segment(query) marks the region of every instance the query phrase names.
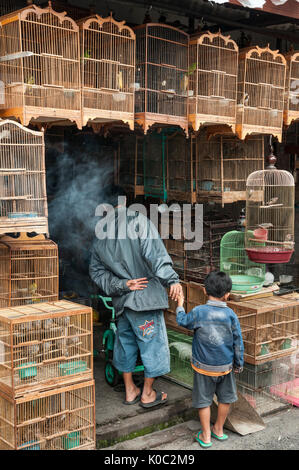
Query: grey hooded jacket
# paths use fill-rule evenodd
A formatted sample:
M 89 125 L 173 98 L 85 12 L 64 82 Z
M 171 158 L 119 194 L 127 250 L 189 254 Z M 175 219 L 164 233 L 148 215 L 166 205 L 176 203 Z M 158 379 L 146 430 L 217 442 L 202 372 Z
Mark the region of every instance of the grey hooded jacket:
M 154 225 L 150 220 L 140 213 L 131 211 L 123 206 L 108 214 L 105 218 L 107 231 L 112 234 L 115 229 L 115 237 L 97 238 L 93 245 L 89 271 L 92 279 L 106 295 L 112 297 L 113 304 L 117 317 L 121 314 L 125 307 L 135 311 L 159 310 L 168 308 L 168 296 L 165 288 L 179 281 L 178 275 L 172 268 L 173 263 Z M 148 278 L 148 285 L 144 290 L 131 291 L 126 284 L 128 280 L 144 277 Z

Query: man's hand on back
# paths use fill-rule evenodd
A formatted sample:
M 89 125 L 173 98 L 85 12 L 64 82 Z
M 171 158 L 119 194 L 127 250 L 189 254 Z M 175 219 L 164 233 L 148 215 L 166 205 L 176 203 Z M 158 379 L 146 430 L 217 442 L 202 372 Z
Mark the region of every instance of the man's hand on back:
M 137 278 L 139 279 L 135 279 L 127 281 L 127 285 L 130 289 L 132 291 L 138 290 L 142 290 L 147 287 L 148 280 L 146 279 L 148 278 Z
M 173 301 L 178 301 L 179 297 L 179 296 L 183 296 L 183 292 L 182 287 L 179 283 L 175 283 L 170 286 L 169 295 Z

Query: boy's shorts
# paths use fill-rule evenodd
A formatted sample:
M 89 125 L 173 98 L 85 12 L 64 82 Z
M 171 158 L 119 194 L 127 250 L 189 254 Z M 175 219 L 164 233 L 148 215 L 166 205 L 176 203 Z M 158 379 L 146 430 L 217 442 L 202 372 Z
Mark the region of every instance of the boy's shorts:
M 113 360 L 114 367 L 122 372 L 133 372 L 135 368 L 139 350 L 144 369 L 144 376 L 147 378 L 154 378 L 170 372 L 170 357 L 168 341 L 163 311 L 161 310 L 142 312 L 137 312 L 126 309 L 118 319 L 116 336 L 114 345 Z
M 194 371 L 194 376 L 192 396 L 192 406 L 195 408 L 204 408 L 212 405 L 214 394 L 216 394 L 219 403 L 232 403 L 238 400 L 235 378 L 233 371 L 226 375 L 215 377 L 203 375 Z

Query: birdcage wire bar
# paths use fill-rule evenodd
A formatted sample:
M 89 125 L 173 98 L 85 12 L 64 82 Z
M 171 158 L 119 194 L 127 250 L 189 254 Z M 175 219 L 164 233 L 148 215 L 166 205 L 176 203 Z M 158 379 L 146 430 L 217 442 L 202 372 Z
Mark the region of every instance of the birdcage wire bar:
M 223 204 L 246 200 L 246 181 L 248 176 L 257 169 L 263 170 L 264 166 L 264 136 L 249 136 L 243 141 L 236 136 L 230 133 L 224 134 L 212 134 L 211 131 L 203 130 L 198 134 L 196 145 L 197 172 L 196 177 L 197 199 L 199 202 L 212 201 Z
M 0 234 L 15 232 L 27 232 L 48 233 L 48 214 L 46 188 L 45 163 L 45 152 L 44 133 L 30 130 L 15 121 L 5 120 L 0 121 L 0 197 L 1 201 L 0 210 Z
M 81 47 L 82 91 L 82 102 L 83 126 L 90 120 L 95 122 L 122 121 L 128 123 L 130 129 L 134 131 L 134 102 L 135 80 L 135 34 L 132 29 L 125 25 L 125 21 L 119 22 L 115 21 L 111 15 L 105 19 L 97 15 L 79 22 Z
M 54 390 L 32 393 L 19 398 L 12 398 L 0 392 L 0 450 L 79 450 L 95 448 L 95 400 L 94 381 L 90 380 L 84 383 L 71 385 Z
M 239 51 L 238 82 L 238 94 L 236 120 L 236 132 L 239 138 L 243 140 L 247 134 L 271 134 L 277 137 L 281 143 L 282 133 L 284 101 L 286 70 L 286 61 L 283 55 L 278 53 L 278 51 L 272 51 L 269 47 L 263 48 L 257 46 L 244 49 Z
M 198 131 L 201 125 L 214 124 L 225 124 L 231 127 L 232 131 L 235 132 L 236 116 L 237 88 L 238 64 L 238 45 L 228 36 L 224 36 L 219 32 L 214 34 L 210 32 L 205 32 L 198 36 L 191 36 L 189 48 L 189 71 L 188 69 L 189 81 L 188 118 L 193 130 Z
M 284 125 L 288 126 L 294 121 L 299 120 L 299 52 L 291 53 L 286 55 L 287 66 L 286 81 L 285 99 L 284 120 Z
M 135 121 L 147 132 L 149 128 L 156 123 L 164 125 L 179 125 L 188 135 L 188 111 L 187 107 L 188 97 L 188 53 L 189 35 L 182 31 L 169 25 L 150 23 L 133 28 L 136 35 L 136 63 L 135 86 Z
M 131 133 L 123 136 L 119 139 L 118 152 L 118 157 L 117 155 L 118 162 L 117 166 L 118 170 L 117 183 L 121 185 L 127 191 L 134 194 L 134 198 L 140 195 L 144 195 L 144 174 L 143 170 L 144 138 L 145 137 Z
M 48 7 L 40 8 L 35 5 L 13 12 L 0 18 L 0 74 L 5 86 L 4 99 L 0 105 L 0 117 L 16 117 L 22 124 L 27 126 L 30 121 L 39 125 L 51 123 L 66 123 L 66 121 L 75 122 L 81 129 L 81 98 L 79 40 L 79 29 L 77 23 L 63 13 L 58 13 L 53 10 L 50 1 Z
M 25 394 L 49 388 L 55 388 L 67 383 L 73 383 L 92 378 L 93 364 L 92 311 L 90 307 L 65 301 L 56 301 L 0 309 L 0 389 L 6 394 L 12 397 L 19 397 Z

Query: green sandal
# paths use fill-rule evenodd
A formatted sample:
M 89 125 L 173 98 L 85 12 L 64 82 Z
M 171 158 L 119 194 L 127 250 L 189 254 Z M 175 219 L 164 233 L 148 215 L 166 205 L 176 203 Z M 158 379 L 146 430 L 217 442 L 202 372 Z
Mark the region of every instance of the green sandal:
M 216 435 L 212 430 L 211 432 L 211 436 L 220 441 L 226 440 L 228 439 L 228 435 L 224 434 L 221 436 Z
M 201 431 L 195 436 L 195 440 L 202 446 L 200 447 L 207 448 L 208 448 L 212 446 L 212 442 L 208 443 L 206 443 L 199 438 L 199 435 L 203 432 Z

